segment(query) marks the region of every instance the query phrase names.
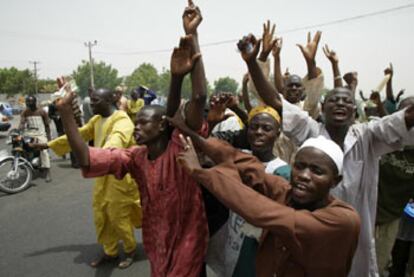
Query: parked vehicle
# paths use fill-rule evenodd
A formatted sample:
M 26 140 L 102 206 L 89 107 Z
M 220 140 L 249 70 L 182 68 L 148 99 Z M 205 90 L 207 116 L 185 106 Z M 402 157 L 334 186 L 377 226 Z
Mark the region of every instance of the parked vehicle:
M 0 114 L 0 131 L 3 132 L 8 131 L 11 126 L 11 125 L 7 116 L 6 116 L 1 113 Z
M 16 193 L 25 190 L 30 184 L 33 178 L 38 175 L 41 163 L 40 156 L 40 151 L 29 147 L 29 143 L 34 142 L 34 138 L 29 135 L 24 135 L 23 132 L 17 129 L 12 129 L 9 133 L 9 140 L 7 143 L 12 145 L 11 155 L 5 156 L 0 158 L 0 190 L 7 193 Z
M 13 109 L 9 103 L 5 102 L 0 102 L 0 112 L 4 115 L 8 117 L 12 117 L 13 115 Z

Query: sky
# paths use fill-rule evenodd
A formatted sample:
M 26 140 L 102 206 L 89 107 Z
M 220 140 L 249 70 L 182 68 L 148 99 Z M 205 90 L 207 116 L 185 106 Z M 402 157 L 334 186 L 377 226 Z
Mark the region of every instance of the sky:
M 221 77 L 229 76 L 240 82 L 247 68 L 236 48 L 236 41 L 249 32 L 261 37 L 263 22 L 269 19 L 276 24 L 277 35 L 283 37 L 284 42 L 281 54 L 282 68 L 289 67 L 290 72 L 302 75 L 306 74 L 305 62 L 296 44 L 305 44 L 307 32 L 322 31 L 322 37 L 316 59 L 318 65 L 324 71 L 326 87 L 333 87 L 331 67 L 321 48 L 325 43 L 338 53 L 341 72 L 355 71 L 359 72 L 359 86 L 366 94 L 380 82 L 385 68 L 392 61 L 394 68 L 394 91 L 405 88 L 408 94 L 414 95 L 413 67 L 414 37 L 414 0 L 349 0 L 345 1 L 323 0 L 267 0 L 246 1 L 242 0 L 193 0 L 202 10 L 203 20 L 199 28 L 199 38 L 207 77 L 210 83 Z M 91 48 L 95 61 L 103 61 L 110 64 L 119 71 L 120 76 L 129 75 L 142 62 L 152 63 L 159 71 L 168 67 L 172 49 L 184 34 L 181 18 L 187 0 L 153 0 L 149 1 L 135 0 L 44 0 L 30 1 L 16 0 L 10 1 L 0 0 L 0 67 L 34 68 L 28 61 L 39 61 L 39 78 L 54 78 L 59 75 L 70 74 L 82 61 L 88 59 L 88 50 L 83 43 L 97 40 L 97 45 Z M 317 27 L 312 26 L 403 6 L 409 6 L 395 11 Z

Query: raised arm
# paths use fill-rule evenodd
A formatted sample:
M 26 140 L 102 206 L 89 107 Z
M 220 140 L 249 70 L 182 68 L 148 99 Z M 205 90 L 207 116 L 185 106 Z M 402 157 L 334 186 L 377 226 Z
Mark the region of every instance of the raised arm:
M 235 115 L 231 114 L 226 114 L 225 111 L 227 107 L 226 104 L 227 100 L 227 96 L 224 94 L 214 94 L 216 95 L 212 95 L 209 102 L 210 108 L 207 115 L 207 121 L 209 125 L 209 132 L 211 133 L 216 125 L 223 121 L 227 120 L 230 117 Z
M 361 90 L 359 90 L 359 94 L 361 98 L 363 101 L 367 101 L 368 100 L 364 95 L 363 91 Z
M 339 87 L 343 87 L 342 78 L 339 68 L 339 60 L 337 55 L 332 49 L 331 51 L 326 43 L 324 48 L 323 46 L 323 51 L 325 55 L 331 63 L 332 67 L 333 74 L 334 78 L 334 88 Z
M 171 78 L 170 85 L 170 89 L 167 100 L 167 116 L 173 116 L 179 108 L 181 100 L 181 89 L 183 80 L 186 74 L 190 72 L 193 68 L 196 60 L 200 57 L 201 54 L 195 53 L 192 34 L 185 36 L 180 39 L 179 47 L 174 48 L 171 58 L 170 64 Z
M 263 62 L 266 62 L 268 57 L 272 50 L 277 40 L 273 39 L 275 30 L 275 24 L 273 24 L 271 29 L 270 30 L 271 24 L 269 20 L 267 22 L 263 24 L 262 45 L 262 50 L 259 55 L 259 60 Z
M 370 100 L 374 103 L 376 104 L 377 110 L 379 116 L 382 117 L 386 116 L 388 114 L 384 106 L 380 96 L 379 92 L 373 91 L 370 96 Z
M 89 152 L 88 147 L 83 140 L 78 130 L 78 126 L 75 119 L 72 107 L 72 102 L 75 97 L 77 97 L 75 93 L 71 91 L 66 93 L 65 97 L 57 101 L 57 107 L 60 113 L 65 132 L 72 150 L 78 161 L 80 166 L 87 168 L 89 167 Z
M 247 125 L 248 121 L 248 114 L 244 110 L 240 108 L 240 106 L 237 95 L 227 94 L 226 106 L 234 112 L 240 119 L 243 123 L 243 124 Z
M 275 109 L 280 113 L 282 109 L 282 104 L 281 99 L 275 88 L 268 82 L 256 60 L 260 48 L 261 40 L 257 41 L 254 35 L 250 34 L 242 39 L 238 42 L 238 49 L 240 50 L 242 57 L 246 63 L 251 77 L 254 84 L 260 97 L 261 97 L 265 104 L 270 106 Z
M 243 76 L 242 85 L 242 91 L 243 103 L 247 112 L 251 112 L 249 111 L 253 108 L 252 107 L 250 100 L 248 89 L 249 74 L 247 73 Z
M 393 94 L 392 80 L 393 76 L 393 66 L 391 62 L 389 66 L 384 71 L 384 75 L 390 75 L 390 77 L 386 85 L 386 94 L 387 100 L 388 100 L 393 103 L 396 103 L 396 101 Z
M 405 93 L 405 89 L 401 89 L 397 95 L 396 100 L 397 103 L 399 103 L 401 96 Z
M 274 44 L 272 52 L 274 59 L 274 80 L 275 86 L 278 92 L 282 94 L 284 87 L 284 79 L 282 75 L 281 64 L 280 58 L 280 54 L 282 47 L 283 43 L 283 39 L 279 37 L 276 41 L 275 46 Z
M 204 67 L 201 55 L 194 63 L 194 66 L 191 72 L 192 89 L 192 93 L 190 101 L 185 111 L 186 117 L 186 122 L 191 129 L 198 130 L 201 128 L 203 120 L 203 112 L 207 98 L 207 88 Z M 192 35 L 195 53 L 199 55 L 200 51 L 197 29 L 202 20 L 202 16 L 199 8 L 193 4 L 192 0 L 189 0 L 183 15 L 183 24 L 186 35 Z
M 307 66 L 308 72 L 308 76 L 309 80 L 310 80 L 317 77 L 318 75 L 318 70 L 316 64 L 316 59 L 315 59 L 318 46 L 321 36 L 322 32 L 321 31 L 317 31 L 313 39 L 311 39 L 311 34 L 312 33 L 308 32 L 307 40 L 307 44 L 304 46 L 297 44 L 297 45 L 300 49 L 305 59 Z
M 348 88 L 352 91 L 354 99 L 356 95 L 356 90 L 358 83 L 358 73 L 355 71 L 352 72 L 349 72 L 345 74 L 344 74 L 343 78 L 347 85 L 347 89 Z M 364 101 L 366 101 L 365 99 Z

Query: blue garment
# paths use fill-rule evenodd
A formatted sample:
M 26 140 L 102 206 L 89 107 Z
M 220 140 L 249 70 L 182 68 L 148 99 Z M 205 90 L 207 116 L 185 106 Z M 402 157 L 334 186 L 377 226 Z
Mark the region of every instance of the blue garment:
M 157 97 L 155 92 L 149 89 L 147 89 L 143 97 L 145 105 L 150 105 L 152 101 L 156 99 Z

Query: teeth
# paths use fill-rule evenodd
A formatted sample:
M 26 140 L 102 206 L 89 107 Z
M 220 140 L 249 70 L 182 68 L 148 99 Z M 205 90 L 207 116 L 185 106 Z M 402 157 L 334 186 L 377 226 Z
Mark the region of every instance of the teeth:
M 306 190 L 306 186 L 300 184 L 296 184 L 296 187 L 301 190 Z

